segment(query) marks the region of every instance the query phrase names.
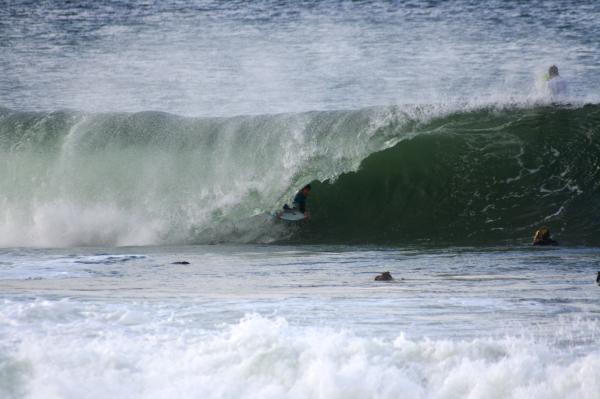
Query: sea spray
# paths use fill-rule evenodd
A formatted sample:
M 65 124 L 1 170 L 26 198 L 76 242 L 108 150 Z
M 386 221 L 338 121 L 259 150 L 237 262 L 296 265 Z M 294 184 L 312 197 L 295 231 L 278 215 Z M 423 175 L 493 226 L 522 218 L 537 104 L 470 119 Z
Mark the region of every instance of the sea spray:
M 364 157 L 371 153 L 393 145 L 430 112 L 416 108 L 401 110 L 393 107 L 362 110 L 222 118 L 185 118 L 163 113 L 149 112 L 133 114 L 84 114 L 71 112 L 31 113 L 4 111 L 0 123 L 2 166 L 0 180 L 2 213 L 0 217 L 0 244 L 5 245 L 134 245 L 221 240 L 232 240 L 246 219 L 278 209 L 300 184 L 314 179 L 323 180 L 357 168 Z M 278 239 L 266 228 L 244 240 Z

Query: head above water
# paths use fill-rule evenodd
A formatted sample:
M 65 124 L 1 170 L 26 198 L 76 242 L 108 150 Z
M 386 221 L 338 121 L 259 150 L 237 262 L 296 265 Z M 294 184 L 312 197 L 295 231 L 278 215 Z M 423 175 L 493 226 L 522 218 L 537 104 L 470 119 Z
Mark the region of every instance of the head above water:
M 308 184 L 304 186 L 301 190 L 302 193 L 306 196 L 310 193 L 311 189 L 311 185 L 309 184 Z
M 538 239 L 546 240 L 550 238 L 550 230 L 546 227 L 542 227 L 536 231 L 534 236 L 534 240 L 540 240 Z
M 549 67 L 548 74 L 549 78 L 553 78 L 554 77 L 559 76 L 559 72 L 557 66 L 555 65 L 553 65 Z

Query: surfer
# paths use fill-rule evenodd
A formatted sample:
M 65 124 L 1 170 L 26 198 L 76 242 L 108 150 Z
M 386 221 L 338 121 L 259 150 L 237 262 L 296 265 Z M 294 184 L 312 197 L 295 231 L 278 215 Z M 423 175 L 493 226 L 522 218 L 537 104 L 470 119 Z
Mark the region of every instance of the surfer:
M 288 220 L 301 220 L 299 219 L 291 219 L 283 217 L 282 215 L 286 215 L 288 213 L 295 213 L 300 212 L 304 217 L 304 219 L 309 219 L 310 215 L 307 209 L 306 204 L 309 195 L 311 190 L 310 184 L 306 184 L 301 190 L 299 190 L 296 194 L 293 201 L 293 206 L 291 209 L 286 203 L 283 207 L 283 212 L 277 215 L 281 218 Z
M 388 270 L 387 272 L 383 272 L 381 275 L 377 275 L 374 279 L 376 281 L 390 281 L 394 280 L 390 272 Z
M 304 214 L 307 219 L 309 216 L 309 214 L 306 207 L 306 203 L 311 190 L 310 184 L 306 184 L 302 189 L 298 191 L 294 198 L 293 203 L 293 207 L 298 210 Z
M 557 99 L 566 96 L 567 92 L 567 86 L 566 82 L 559 74 L 558 68 L 555 64 L 549 67 L 548 73 L 546 77 L 547 81 L 547 90 L 552 99 Z
M 301 189 L 301 190 L 297 192 L 295 198 L 294 196 L 293 208 L 290 208 L 287 203 L 283 207 L 283 211 L 278 213 L 277 216 L 280 219 L 296 222 L 294 221 L 309 219 L 310 215 L 306 209 L 306 201 L 310 192 L 310 184 L 308 184 Z
M 550 238 L 550 230 L 546 227 L 542 227 L 535 232 L 533 243 L 534 246 L 545 246 L 550 245 L 554 246 L 558 245 L 557 241 L 554 240 Z

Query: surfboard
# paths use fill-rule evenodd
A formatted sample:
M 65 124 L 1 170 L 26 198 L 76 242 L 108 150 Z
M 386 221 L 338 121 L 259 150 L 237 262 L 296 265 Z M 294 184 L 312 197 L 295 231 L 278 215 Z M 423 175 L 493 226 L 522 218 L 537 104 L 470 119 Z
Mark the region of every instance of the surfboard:
M 305 214 L 297 210 L 285 210 L 280 212 L 276 215 L 278 219 L 282 220 L 291 221 L 299 221 L 305 219 Z

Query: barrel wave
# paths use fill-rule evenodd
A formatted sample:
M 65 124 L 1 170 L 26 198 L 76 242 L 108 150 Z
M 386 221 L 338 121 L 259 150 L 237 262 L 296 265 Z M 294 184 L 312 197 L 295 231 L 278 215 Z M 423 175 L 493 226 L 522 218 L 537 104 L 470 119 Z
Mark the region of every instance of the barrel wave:
M 599 244 L 597 235 L 600 219 L 600 143 L 600 107 L 593 105 L 574 109 L 567 107 L 544 107 L 498 111 L 489 109 L 450 115 L 425 124 L 412 139 L 403 141 L 391 148 L 371 155 L 364 160 L 357 172 L 344 174 L 335 181 L 315 185 L 314 218 L 309 236 L 316 241 L 392 243 L 421 241 L 434 243 L 487 244 L 529 241 L 533 230 L 547 224 L 562 242 L 573 244 Z
M 73 111 L 27 113 L 0 108 L 0 209 L 0 246 L 148 245 L 229 242 L 262 242 L 347 243 L 399 245 L 421 242 L 463 244 L 518 242 L 527 240 L 536 226 L 547 224 L 562 242 L 576 244 L 600 244 L 593 234 L 598 231 L 600 211 L 600 105 L 556 106 L 453 108 L 438 106 L 382 107 L 353 110 L 220 118 L 188 118 L 157 112 L 89 114 Z M 299 186 L 312 181 L 311 221 L 296 227 L 276 222 L 269 215 L 290 198 Z

